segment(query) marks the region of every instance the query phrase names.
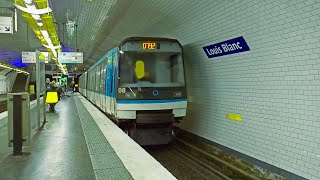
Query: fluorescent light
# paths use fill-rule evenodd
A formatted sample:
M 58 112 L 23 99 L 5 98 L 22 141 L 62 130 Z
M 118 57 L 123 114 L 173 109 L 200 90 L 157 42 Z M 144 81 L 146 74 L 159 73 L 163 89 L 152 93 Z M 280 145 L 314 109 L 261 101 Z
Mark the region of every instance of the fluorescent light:
M 41 30 L 41 32 L 45 39 L 46 39 L 50 38 L 50 37 L 47 30 Z M 50 39 L 50 40 L 51 40 L 52 39 Z
M 22 73 L 29 74 L 28 72 L 18 69 L 16 69 L 4 64 L 0 64 L 0 68 L 1 67 L 14 70 L 18 72 L 18 73 Z
M 118 51 L 122 54 L 124 53 L 122 50 Z
M 37 25 L 40 27 L 44 26 L 42 25 L 44 24 L 40 21 L 41 22 L 37 22 Z
M 0 64 L 0 68 L 1 67 L 9 69 L 14 69 L 10 67 L 9 66 Z
M 27 7 L 27 8 L 16 4 L 14 3 L 12 4 L 18 9 L 27 13 L 32 14 L 39 14 L 37 15 L 46 14 L 52 12 L 52 11 L 49 6 L 46 8 L 42 9 L 38 9 L 32 4 L 30 5 L 26 3 L 25 3 Z M 31 8 L 31 9 L 29 8 L 30 6 Z M 33 8 L 32 6 L 33 5 Z
M 47 30 L 41 30 L 41 32 L 43 36 L 48 44 L 48 46 L 44 45 L 45 47 L 49 48 L 52 52 L 55 58 L 56 56 L 57 58 L 57 53 L 56 49 L 61 47 L 59 46 L 54 46 L 50 38 L 49 34 Z
M 51 49 L 52 53 L 53 53 L 54 57 L 57 57 L 57 53 L 55 49 Z
M 23 1 L 27 4 L 32 4 L 33 2 L 33 0 L 25 0 Z
M 61 48 L 61 47 L 60 43 L 58 46 L 52 46 L 54 45 L 50 46 L 47 46 L 49 45 L 41 44 L 44 46 L 49 49 L 57 49 Z
M 35 14 L 31 14 L 32 17 L 37 21 L 41 21 L 43 19 L 41 19 L 40 15 Z
M 24 0 L 24 1 L 26 5 L 28 4 L 32 5 L 30 4 L 33 4 L 33 1 L 31 0 Z

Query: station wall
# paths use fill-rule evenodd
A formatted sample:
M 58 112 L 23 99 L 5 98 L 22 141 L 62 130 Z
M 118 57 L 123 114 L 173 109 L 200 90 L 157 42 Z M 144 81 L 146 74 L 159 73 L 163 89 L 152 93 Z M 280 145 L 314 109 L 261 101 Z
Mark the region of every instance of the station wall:
M 177 26 L 171 30 L 184 46 L 189 99 L 187 118 L 182 126 L 186 130 L 212 141 L 247 155 L 298 175 L 310 179 L 320 179 L 320 65 L 319 57 L 320 51 L 320 3 L 315 1 L 284 0 L 258 1 L 204 1 L 186 2 L 175 9 Z M 243 35 L 251 50 L 246 52 L 208 59 L 202 47 L 235 38 Z M 242 114 L 243 121 L 234 121 L 226 118 L 227 113 Z
M 309 179 L 320 179 L 320 60 L 320 2 L 315 0 L 236 0 L 232 1 L 218 0 L 200 0 L 194 1 L 188 0 L 154 0 L 122 1 L 125 5 L 114 8 L 114 13 L 110 13 L 110 18 L 106 22 L 106 30 L 101 33 L 101 46 L 105 49 L 111 49 L 115 44 L 130 36 L 158 36 L 178 39 L 184 47 L 186 74 L 189 100 L 187 118 L 182 125 L 185 130 L 249 156 L 293 173 Z M 243 36 L 250 47 L 250 51 L 212 58 L 208 58 L 202 47 L 239 37 Z M 234 121 L 226 118 L 227 113 L 238 114 L 242 115 L 242 121 Z

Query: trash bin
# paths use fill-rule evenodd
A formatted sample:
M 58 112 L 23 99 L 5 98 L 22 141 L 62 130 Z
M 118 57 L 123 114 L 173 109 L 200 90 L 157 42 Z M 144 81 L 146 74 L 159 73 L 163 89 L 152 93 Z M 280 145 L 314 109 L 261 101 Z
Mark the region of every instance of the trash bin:
M 22 146 L 27 146 L 29 145 L 30 137 L 30 115 L 29 94 L 26 92 L 23 92 L 19 93 L 8 93 L 7 96 L 7 100 L 8 122 L 8 137 L 9 147 L 13 147 L 13 155 L 21 155 L 22 153 Z

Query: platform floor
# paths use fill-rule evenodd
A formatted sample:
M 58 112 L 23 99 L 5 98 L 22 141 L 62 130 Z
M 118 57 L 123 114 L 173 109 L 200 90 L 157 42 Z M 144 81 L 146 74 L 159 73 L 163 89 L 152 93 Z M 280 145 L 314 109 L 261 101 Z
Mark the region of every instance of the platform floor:
M 25 155 L 22 157 L 14 157 L 10 155 L 1 162 L 0 169 L 0 179 L 35 179 L 47 179 L 45 180 L 54 179 L 95 179 L 94 173 L 86 143 L 77 111 L 77 109 L 73 98 L 68 98 L 58 103 L 56 109 L 58 113 L 47 113 L 47 119 L 48 121 L 43 130 L 38 132 L 31 140 L 31 145 L 25 149 L 26 152 L 30 152 L 30 155 Z M 7 128 L 6 126 L 1 128 Z
M 102 113 L 87 100 L 78 93 L 73 96 L 65 97 L 57 104 L 55 113 L 47 113 L 47 122 L 43 130 L 36 132 L 32 138 L 30 146 L 23 148 L 27 155 L 13 157 L 11 154 L 11 148 L 3 148 L 7 144 L 5 135 L 7 131 L 7 126 L 0 127 L 0 136 L 2 148 L 0 148 L 0 180 L 4 179 L 9 180 L 23 179 L 34 180 L 43 179 L 47 180 L 52 179 L 66 180 L 75 179 L 83 179 L 87 180 L 102 179 L 112 180 L 151 179 L 176 179 L 165 168 L 125 134 Z

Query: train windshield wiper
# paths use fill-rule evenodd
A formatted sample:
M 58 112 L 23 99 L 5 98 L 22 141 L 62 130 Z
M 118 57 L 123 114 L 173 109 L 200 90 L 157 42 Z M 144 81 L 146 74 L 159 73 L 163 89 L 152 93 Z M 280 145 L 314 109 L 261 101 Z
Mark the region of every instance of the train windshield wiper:
M 130 91 L 131 91 L 134 96 L 135 98 L 136 96 L 136 95 L 131 88 L 132 87 L 128 87 Z

